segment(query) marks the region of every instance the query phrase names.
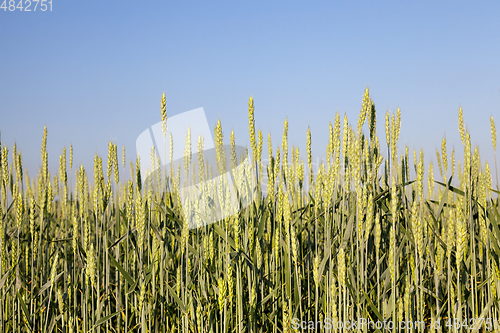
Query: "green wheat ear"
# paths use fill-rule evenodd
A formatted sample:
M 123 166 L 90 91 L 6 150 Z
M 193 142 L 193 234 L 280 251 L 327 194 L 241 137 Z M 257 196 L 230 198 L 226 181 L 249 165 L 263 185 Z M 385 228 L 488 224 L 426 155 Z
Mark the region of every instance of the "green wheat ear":
M 166 103 L 166 99 L 164 91 L 162 96 L 161 103 L 161 118 L 162 126 L 163 138 L 165 139 L 167 131 L 167 124 L 166 126 L 167 120 Z
M 284 123 L 282 142 L 274 149 L 268 132 L 268 162 L 261 160 L 264 133 L 255 127 L 254 98 L 248 102 L 250 143 L 260 181 L 267 181 L 267 193 L 248 183 L 239 194 L 229 191 L 217 193 L 211 169 L 205 165 L 204 138 L 197 138 L 198 161 L 191 161 L 191 130 L 186 135 L 185 184 L 181 178 L 181 167 L 171 169 L 172 177 L 165 188 L 149 186 L 142 192 L 139 156 L 131 157 L 129 179 L 119 179 L 117 144 L 109 141 L 106 171 L 101 156 L 95 155 L 93 173 L 82 166 L 73 169 L 73 149 L 70 145 L 68 170 L 65 148 L 54 165 L 48 163 L 47 131 L 44 127 L 39 173 L 29 180 L 18 145 L 10 148 L 0 144 L 0 266 L 0 326 L 7 331 L 66 331 L 78 333 L 117 331 L 154 332 L 157 324 L 158 332 L 289 332 L 295 329 L 294 318 L 317 323 L 327 318 L 342 321 L 368 316 L 375 321 L 406 319 L 425 322 L 439 320 L 444 328 L 447 318 L 474 318 L 485 315 L 498 322 L 498 307 L 495 302 L 500 286 L 500 273 L 497 260 L 500 236 L 495 230 L 495 213 L 498 209 L 498 193 L 492 189 L 492 167 L 481 158 L 480 147 L 471 147 L 471 136 L 465 127 L 463 111 L 459 109 L 459 130 L 464 148 L 463 160 L 452 148 L 450 155 L 445 137 L 436 151 L 437 167 L 418 147 L 413 150 L 413 163 L 408 159 L 409 144 L 401 157 L 396 150 L 401 128 L 401 110 L 385 116 L 387 151 L 382 151 L 376 131 L 375 108 L 366 88 L 356 128 L 344 117 L 342 125 L 338 112 L 328 128 L 326 161 L 313 166 L 310 127 L 306 136 L 306 164 L 302 161 L 298 147 L 292 145 L 289 156 L 288 119 Z M 194 184 L 218 198 L 211 208 L 240 195 L 253 195 L 257 199 L 248 207 L 240 207 L 236 214 L 209 225 L 189 229 L 181 190 Z M 218 164 L 225 165 L 227 158 L 232 166 L 231 179 L 241 184 L 245 170 L 237 168 L 240 156 L 236 155 L 235 131 L 230 131 L 230 157 L 223 152 L 223 128 L 219 120 L 214 130 Z M 490 122 L 493 147 L 496 155 L 496 131 L 492 116 Z M 162 95 L 162 131 L 166 120 L 166 101 Z M 170 159 L 172 163 L 173 139 L 170 135 Z M 199 223 L 207 217 L 200 214 L 194 217 Z M 433 179 L 438 167 L 442 180 Z M 196 208 L 199 197 L 189 201 Z M 125 150 L 123 146 L 122 162 L 125 167 Z M 59 168 L 54 175 L 48 167 Z M 309 187 L 301 185 L 309 177 Z M 117 186 L 111 186 L 111 173 Z M 153 151 L 152 164 L 158 162 Z
M 493 147 L 496 152 L 496 150 L 497 137 L 496 130 L 494 120 L 492 116 L 491 115 L 490 120 L 491 129 L 492 141 Z

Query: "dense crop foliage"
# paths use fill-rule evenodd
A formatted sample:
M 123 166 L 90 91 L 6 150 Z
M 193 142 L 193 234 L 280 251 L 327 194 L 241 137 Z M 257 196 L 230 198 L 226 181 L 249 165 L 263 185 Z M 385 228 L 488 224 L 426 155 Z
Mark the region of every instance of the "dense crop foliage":
M 437 170 L 421 150 L 409 156 L 408 148 L 398 149 L 401 114 L 385 115 L 385 146 L 381 146 L 376 131 L 376 111 L 367 88 L 357 123 L 352 123 L 336 114 L 330 129 L 326 163 L 312 166 L 311 131 L 307 132 L 307 162 L 300 160 L 298 148 L 288 148 L 288 124 L 285 120 L 281 146 L 272 147 L 269 133 L 268 157 L 262 158 L 264 147 L 262 131 L 255 129 L 253 99 L 249 101 L 250 155 L 258 170 L 258 184 L 250 190 L 254 202 L 232 217 L 197 228 L 189 229 L 178 193 L 180 178 L 157 177 L 155 186 L 143 186 L 138 161 L 130 162 L 132 181 L 119 182 L 118 146 L 111 142 L 106 162 L 96 155 L 93 171 L 72 165 L 73 149 L 61 153 L 59 174 L 49 174 L 45 128 L 41 153 L 42 162 L 39 174 L 33 180 L 23 171 L 21 152 L 1 145 L 0 188 L 1 192 L 0 213 L 0 327 L 9 332 L 292 332 L 298 321 L 344 321 L 361 318 L 398 322 L 404 320 L 425 322 L 426 332 L 438 320 L 442 331 L 453 331 L 447 324 L 448 319 L 490 318 L 494 324 L 499 317 L 500 244 L 498 184 L 493 191 L 490 165 L 481 160 L 478 148 L 473 148 L 459 109 L 459 129 L 463 145 L 463 161 L 456 161 L 455 151 L 448 152 L 445 138 L 436 154 Z M 209 175 L 202 161 L 188 161 L 185 171 L 191 180 Z M 214 131 L 217 148 L 225 142 L 220 121 Z M 163 97 L 161 114 L 165 133 L 167 118 Z M 492 117 L 491 126 L 494 147 L 496 152 L 496 134 Z M 235 133 L 230 133 L 229 145 L 234 148 Z M 359 331 L 374 331 L 364 325 Z M 121 163 L 126 166 L 124 149 Z

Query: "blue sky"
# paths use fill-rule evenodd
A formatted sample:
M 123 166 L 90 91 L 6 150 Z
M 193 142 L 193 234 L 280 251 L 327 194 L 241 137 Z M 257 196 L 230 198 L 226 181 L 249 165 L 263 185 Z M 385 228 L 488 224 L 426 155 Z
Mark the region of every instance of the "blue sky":
M 426 161 L 435 160 L 435 150 L 445 135 L 449 143 L 448 149 L 462 150 L 458 131 L 457 110 L 461 105 L 474 144 L 480 145 L 481 156 L 493 164 L 489 119 L 493 114 L 500 128 L 500 3 L 491 1 L 342 1 L 145 1 L 91 1 L 53 0 L 53 12 L 0 12 L 0 120 L 1 141 L 11 147 L 16 142 L 32 177 L 40 166 L 40 148 L 44 124 L 48 127 L 48 149 L 51 168 L 57 171 L 59 155 L 64 147 L 74 146 L 75 166 L 83 163 L 90 169 L 96 152 L 105 158 L 109 139 L 126 146 L 128 159 L 135 153 L 135 140 L 142 131 L 160 120 L 160 100 L 163 90 L 167 96 L 167 111 L 170 116 L 203 106 L 211 128 L 220 117 L 227 140 L 231 129 L 235 130 L 237 144 L 248 144 L 247 104 L 249 96 L 254 96 L 256 127 L 272 134 L 275 148 L 281 140 L 284 118 L 289 118 L 289 146 L 298 145 L 304 152 L 307 127 L 312 126 L 314 157 L 325 157 L 329 121 L 333 121 L 335 112 L 346 113 L 351 123 L 356 124 L 364 90 L 368 86 L 378 112 L 378 135 L 384 138 L 384 112 L 402 108 L 402 125 L 399 146 L 425 150 Z

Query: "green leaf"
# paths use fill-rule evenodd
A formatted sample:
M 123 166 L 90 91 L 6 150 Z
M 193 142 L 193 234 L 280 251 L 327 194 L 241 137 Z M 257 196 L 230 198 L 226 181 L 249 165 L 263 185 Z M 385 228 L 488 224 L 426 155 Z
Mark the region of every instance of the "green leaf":
M 494 302 L 494 298 L 492 296 L 489 301 L 484 308 L 479 316 L 479 318 L 485 318 Z M 473 333 L 477 332 L 481 326 L 477 325 L 472 332 Z M 476 322 L 479 323 L 479 321 Z
M 341 247 L 345 249 L 350 238 L 354 227 L 354 214 L 352 214 L 350 218 L 347 226 L 345 229 L 344 236 L 342 242 Z
M 124 311 L 118 311 L 105 317 L 101 318 L 96 322 L 92 328 L 88 330 L 88 332 L 92 331 L 94 329 L 98 326 L 104 323 L 120 313 Z
M 438 181 L 434 181 L 438 184 L 444 187 L 448 188 L 453 192 L 463 196 L 466 194 L 463 191 L 448 184 L 448 185 Z
M 5 273 L 3 277 L 0 281 L 0 289 L 2 289 L 9 275 L 13 268 L 12 268 L 7 272 Z
M 134 232 L 136 231 L 136 227 L 135 227 L 132 229 L 127 233 L 122 236 L 117 240 L 109 247 L 108 246 L 108 250 L 112 248 L 121 242 L 129 236 Z
M 185 305 L 183 303 L 172 288 L 169 286 L 167 286 L 169 290 L 170 295 L 172 296 L 178 305 L 181 309 L 184 314 L 186 311 Z
M 267 211 L 266 209 L 266 214 L 262 214 L 259 224 L 257 233 L 257 237 L 258 239 L 262 238 L 263 233 L 265 225 L 265 223 L 267 219 Z
M 53 282 L 55 283 L 58 279 L 58 278 L 64 274 L 64 271 L 60 273 L 54 278 L 54 281 L 49 280 L 49 281 L 44 284 L 38 292 L 35 297 L 38 297 L 40 295 L 47 289 L 51 286 Z
M 496 241 L 492 241 L 490 243 L 492 244 L 493 248 L 493 249 L 499 258 L 500 258 L 500 248 L 498 246 Z M 495 237 L 492 231 L 489 231 L 490 237 L 493 240 L 495 239 Z
M 166 206 L 165 206 L 168 212 L 167 216 L 173 221 L 177 223 L 178 227 L 182 227 L 183 226 L 183 222 L 178 218 L 170 207 Z
M 373 200 L 376 202 L 380 200 L 386 196 L 390 193 L 390 190 L 384 190 L 375 196 Z M 397 185 L 397 187 L 401 187 L 402 188 L 415 182 L 415 180 L 411 181 L 409 181 L 402 184 Z
M 326 264 L 329 259 L 329 255 L 332 247 L 333 247 L 333 244 L 331 244 L 329 248 L 324 253 L 324 257 L 321 262 L 318 270 L 319 280 L 320 281 L 322 280 L 323 274 L 324 269 Z
M 51 333 L 53 330 L 56 323 L 62 316 L 62 314 L 58 315 L 60 316 L 54 317 L 53 315 L 50 326 L 49 327 L 48 333 Z
M 225 240 L 226 238 L 226 232 L 216 223 L 214 223 L 213 226 L 215 231 Z M 230 246 L 234 249 L 236 249 L 236 246 L 234 241 L 228 234 L 227 239 L 227 241 Z
M 109 254 L 109 258 L 114 266 L 118 269 L 124 278 L 126 279 L 130 286 L 136 284 L 130 275 L 124 269 L 114 258 L 111 254 Z
M 384 320 L 383 316 L 381 314 L 378 310 L 377 308 L 371 300 L 367 295 L 365 291 L 363 290 L 362 290 L 364 297 L 370 306 L 370 307 L 375 315 L 377 316 L 378 320 L 383 322 Z
M 190 244 L 188 242 L 187 246 L 188 244 L 188 251 L 194 254 L 195 255 L 199 254 L 198 253 L 196 249 Z M 175 234 L 175 237 L 179 243 L 182 243 L 182 239 L 181 236 L 177 234 L 176 236 Z
M 411 236 L 408 231 L 404 226 L 403 223 L 400 223 L 399 226 L 403 232 L 410 243 L 413 244 L 415 243 L 413 238 Z
M 276 296 L 276 291 L 278 290 L 279 286 L 278 286 L 265 297 L 258 303 L 258 307 L 260 307 L 264 305 L 271 297 Z
M 448 196 L 448 191 L 451 185 L 452 177 L 451 175 L 442 197 L 436 216 L 438 217 L 441 215 L 443 208 L 446 203 Z
M 290 266 L 290 260 L 289 252 L 287 247 L 284 248 L 284 252 L 285 270 L 284 268 L 285 274 L 285 278 L 286 292 L 287 298 L 291 298 L 291 280 L 290 275 L 291 271 Z
M 498 226 L 498 222 L 494 216 L 491 211 L 489 212 L 488 213 L 488 217 L 491 222 L 491 224 L 496 235 L 496 239 L 499 240 L 500 240 L 500 230 Z M 496 242 L 491 242 L 494 243 Z M 497 245 L 496 243 L 495 245 Z
M 163 239 L 157 227 L 151 224 L 151 228 L 153 229 L 154 233 L 156 236 L 158 241 L 161 242 L 163 241 Z
M 17 296 L 19 303 L 20 301 L 22 311 L 24 315 L 26 320 L 25 323 L 31 332 L 32 331 L 33 331 L 29 323 L 29 321 L 28 319 L 30 318 L 28 310 L 26 305 L 24 301 L 19 293 L 19 291 L 16 291 Z

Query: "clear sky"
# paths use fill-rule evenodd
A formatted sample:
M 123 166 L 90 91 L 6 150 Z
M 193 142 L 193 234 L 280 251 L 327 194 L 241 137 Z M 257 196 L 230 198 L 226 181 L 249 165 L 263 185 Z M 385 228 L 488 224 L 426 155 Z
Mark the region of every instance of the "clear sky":
M 284 118 L 289 118 L 289 146 L 298 145 L 304 152 L 307 127 L 312 127 L 314 157 L 325 157 L 329 121 L 333 121 L 335 113 L 347 114 L 352 124 L 356 123 L 365 87 L 369 87 L 378 112 L 378 135 L 384 139 L 384 112 L 402 108 L 402 125 L 399 146 L 425 150 L 426 161 L 435 160 L 435 150 L 445 135 L 449 143 L 448 149 L 462 150 L 458 132 L 457 109 L 462 106 L 473 144 L 479 145 L 482 156 L 494 164 L 489 119 L 493 114 L 500 129 L 500 2 L 496 1 L 244 1 L 240 0 L 170 1 L 94 1 L 52 0 L 52 11 L 40 12 L 0 11 L 0 122 L 1 140 L 11 148 L 16 141 L 32 177 L 38 171 L 43 128 L 47 124 L 49 160 L 53 171 L 57 169 L 63 147 L 74 146 L 74 165 L 84 163 L 90 171 L 95 151 L 105 158 L 109 139 L 126 146 L 128 159 L 135 153 L 135 140 L 141 132 L 160 120 L 160 101 L 163 90 L 167 96 L 167 114 L 171 116 L 203 106 L 211 128 L 220 117 L 227 140 L 231 129 L 235 130 L 237 144 L 248 145 L 247 105 L 249 96 L 254 96 L 256 126 L 264 131 L 265 141 L 270 130 L 275 147 L 281 139 Z

